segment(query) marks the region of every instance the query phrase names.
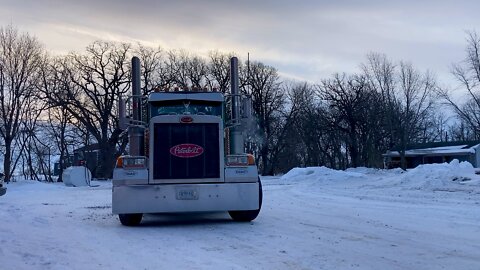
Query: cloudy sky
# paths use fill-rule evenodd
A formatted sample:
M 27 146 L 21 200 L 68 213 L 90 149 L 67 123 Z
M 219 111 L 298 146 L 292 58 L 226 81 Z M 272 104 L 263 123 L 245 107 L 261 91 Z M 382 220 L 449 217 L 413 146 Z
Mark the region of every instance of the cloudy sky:
M 336 72 L 356 72 L 368 52 L 384 53 L 393 60 L 408 60 L 421 70 L 430 69 L 443 82 L 452 83 L 449 72 L 451 64 L 464 59 L 466 31 L 476 30 L 480 32 L 480 1 L 427 1 L 405 0 L 401 1 L 361 0 L 332 1 L 320 0 L 315 1 L 257 0 L 166 1 L 158 0 L 51 0 L 0 0 L 0 26 L 12 24 L 21 30 L 33 34 L 44 43 L 48 50 L 57 53 L 65 53 L 73 50 L 80 51 L 93 40 L 102 39 L 117 41 L 138 42 L 153 46 L 161 46 L 167 49 L 183 49 L 204 55 L 211 50 L 227 52 L 236 52 L 239 57 L 245 59 L 248 51 L 252 60 L 258 60 L 275 67 L 286 77 L 317 82 Z

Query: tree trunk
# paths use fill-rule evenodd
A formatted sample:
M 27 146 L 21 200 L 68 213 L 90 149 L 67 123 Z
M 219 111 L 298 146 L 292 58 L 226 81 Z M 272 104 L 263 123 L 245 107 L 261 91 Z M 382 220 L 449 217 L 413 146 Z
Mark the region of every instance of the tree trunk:
M 65 125 L 62 125 L 61 130 L 62 128 L 61 133 L 59 147 L 60 152 L 59 169 L 59 175 L 57 181 L 58 182 L 63 182 L 63 173 L 65 164 L 64 163 L 67 151 L 65 143 Z
M 100 155 L 99 160 L 99 166 L 95 175 L 99 178 L 108 178 L 106 179 L 112 178 L 116 157 L 116 153 L 115 146 L 113 146 L 107 142 L 103 143 L 101 143 Z
M 352 134 L 350 141 L 349 151 L 351 160 L 351 166 L 355 168 L 359 166 L 359 154 L 358 150 L 357 141 L 355 137 L 355 134 Z
M 12 141 L 9 139 L 5 139 L 5 146 L 4 165 L 4 177 L 5 175 L 4 181 L 7 183 L 9 183 L 11 179 L 11 174 L 10 169 L 11 171 L 11 147 Z
M 263 166 L 262 171 L 262 175 L 268 175 L 269 166 L 270 166 L 268 158 L 268 151 L 266 146 L 264 146 L 261 151 L 262 162 Z
M 59 169 L 59 175 L 57 181 L 58 182 L 63 182 L 62 176 L 63 172 L 64 162 L 65 156 L 63 147 L 60 148 L 60 152 Z
M 401 139 L 401 148 L 400 152 L 401 168 L 404 170 L 408 169 L 407 168 L 407 163 L 405 153 L 406 155 L 407 140 L 406 135 L 407 134 L 403 133 Z M 404 130 L 403 132 L 405 132 Z

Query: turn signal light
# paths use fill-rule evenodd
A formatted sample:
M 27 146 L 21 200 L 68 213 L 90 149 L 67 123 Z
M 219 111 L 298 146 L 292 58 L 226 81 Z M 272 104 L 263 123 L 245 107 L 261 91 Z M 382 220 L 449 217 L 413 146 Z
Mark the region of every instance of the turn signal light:
M 116 168 L 122 168 L 123 166 L 123 156 L 119 156 L 117 159 L 116 164 Z
M 255 165 L 255 157 L 251 154 L 247 154 L 248 164 L 249 165 Z
M 249 154 L 245 155 L 227 155 L 226 160 L 226 165 L 229 166 L 242 166 L 255 165 L 255 160 L 253 155 Z
M 125 156 L 121 156 L 117 158 L 116 168 L 135 169 L 139 169 L 146 168 L 147 162 L 147 161 L 146 157 L 141 156 L 139 157 Z

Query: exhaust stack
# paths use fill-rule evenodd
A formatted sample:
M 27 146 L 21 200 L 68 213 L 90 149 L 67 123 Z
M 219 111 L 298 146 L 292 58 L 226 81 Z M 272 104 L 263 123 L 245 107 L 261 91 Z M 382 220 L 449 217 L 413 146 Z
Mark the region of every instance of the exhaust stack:
M 234 124 L 230 134 L 231 141 L 230 148 L 230 154 L 244 154 L 244 142 L 242 126 L 240 124 L 241 120 L 240 113 L 240 101 L 239 80 L 238 65 L 238 61 L 237 57 L 232 57 L 230 63 L 231 90 L 232 98 L 232 120 Z
M 133 57 L 132 60 L 132 119 L 134 125 L 129 128 L 129 154 L 133 156 L 144 156 L 144 149 L 143 142 L 144 132 L 143 128 L 139 126 L 141 122 L 141 115 L 142 97 L 140 91 L 140 59 L 137 57 Z

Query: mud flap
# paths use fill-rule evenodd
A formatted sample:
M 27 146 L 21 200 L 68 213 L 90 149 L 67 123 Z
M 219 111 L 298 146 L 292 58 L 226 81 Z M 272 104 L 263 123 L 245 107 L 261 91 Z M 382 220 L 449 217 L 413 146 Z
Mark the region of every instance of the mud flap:
M 1 187 L 0 188 L 0 196 L 3 196 L 6 192 L 7 188 Z

